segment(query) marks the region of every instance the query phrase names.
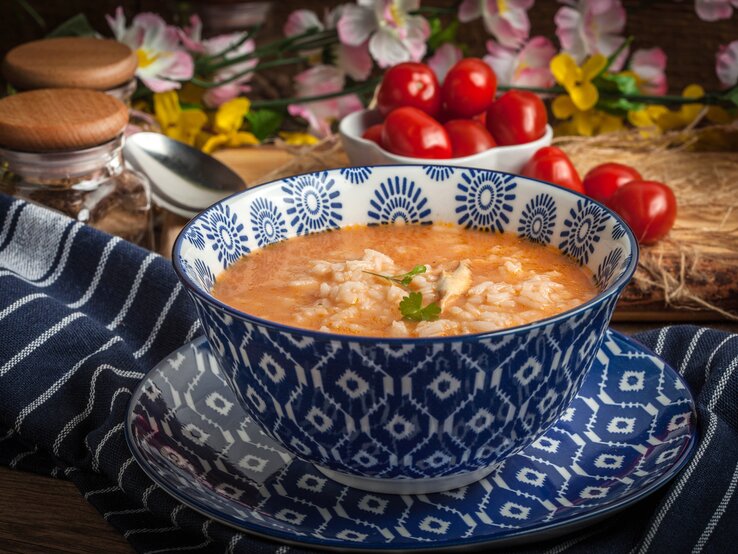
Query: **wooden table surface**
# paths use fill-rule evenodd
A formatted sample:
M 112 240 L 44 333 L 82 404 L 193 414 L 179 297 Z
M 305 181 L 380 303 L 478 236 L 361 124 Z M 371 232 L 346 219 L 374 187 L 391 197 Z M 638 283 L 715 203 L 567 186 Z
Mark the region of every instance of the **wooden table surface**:
M 15 471 L 0 466 L 0 553 L 35 554 L 41 552 L 52 554 L 72 553 L 79 554 L 132 554 L 133 550 L 124 540 L 101 516 L 96 510 L 83 499 L 74 485 L 69 482 Z M 641 323 L 617 323 L 612 326 L 623 332 L 631 334 L 640 331 L 660 327 L 663 323 Z M 712 327 L 738 333 L 738 323 L 723 323 L 707 323 Z

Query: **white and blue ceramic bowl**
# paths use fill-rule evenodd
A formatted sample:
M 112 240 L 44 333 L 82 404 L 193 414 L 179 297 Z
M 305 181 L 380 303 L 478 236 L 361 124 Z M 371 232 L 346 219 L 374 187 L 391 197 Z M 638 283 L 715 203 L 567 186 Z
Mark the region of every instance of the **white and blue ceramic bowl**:
M 553 133 L 551 126 L 547 125 L 543 136 L 533 141 L 523 144 L 495 147 L 469 156 L 446 159 L 426 159 L 407 157 L 391 153 L 372 141 L 362 138 L 363 133 L 369 126 L 383 122 L 383 116 L 376 110 L 362 110 L 345 116 L 340 122 L 339 131 L 343 147 L 353 165 L 358 166 L 381 164 L 427 164 L 472 167 L 514 173 L 519 173 L 537 150 L 551 144 Z
M 238 193 L 203 211 L 185 227 L 174 245 L 173 258 L 176 271 L 195 302 L 209 342 L 230 385 L 244 407 L 271 437 L 297 456 L 313 463 L 333 478 L 356 487 L 385 492 L 418 493 L 455 488 L 483 477 L 502 459 L 530 444 L 560 417 L 580 387 L 598 349 L 619 295 L 637 267 L 637 244 L 631 232 L 617 216 L 598 203 L 563 188 L 509 174 L 470 168 L 408 165 L 345 168 L 290 177 Z M 241 257 L 269 244 L 295 236 L 358 224 L 384 224 L 402 220 L 409 223 L 450 222 L 468 228 L 523 235 L 534 241 L 555 246 L 591 270 L 601 292 L 589 302 L 554 317 L 498 332 L 437 338 L 381 338 L 338 335 L 291 327 L 249 315 L 217 301 L 209 292 L 217 275 Z

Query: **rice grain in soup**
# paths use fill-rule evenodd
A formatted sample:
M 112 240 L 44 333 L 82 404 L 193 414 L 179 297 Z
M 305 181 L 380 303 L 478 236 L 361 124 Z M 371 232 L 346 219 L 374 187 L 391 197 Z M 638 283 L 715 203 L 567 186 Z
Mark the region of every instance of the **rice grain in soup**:
M 232 265 L 217 278 L 212 294 L 221 301 L 249 314 L 286 325 L 335 333 L 384 337 L 428 337 L 488 332 L 525 324 L 569 310 L 593 298 L 597 293 L 591 273 L 553 247 L 536 244 L 513 235 L 470 230 L 448 224 L 423 225 L 357 226 L 292 238 L 251 253 Z M 409 321 L 400 310 L 400 302 L 412 292 L 422 293 L 422 306 L 434 303 L 442 309 L 436 320 Z M 376 276 L 371 273 L 394 276 L 404 274 L 419 265 L 425 266 L 425 272 L 415 275 L 407 286 Z

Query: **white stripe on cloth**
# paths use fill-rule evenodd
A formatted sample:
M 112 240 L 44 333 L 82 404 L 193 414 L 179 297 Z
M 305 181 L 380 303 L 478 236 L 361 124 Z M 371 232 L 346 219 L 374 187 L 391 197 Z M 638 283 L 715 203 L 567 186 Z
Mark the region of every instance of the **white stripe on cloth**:
M 123 422 L 119 422 L 119 423 L 112 427 L 101 440 L 96 449 L 94 454 L 92 466 L 94 471 L 99 471 L 100 455 L 102 449 L 109 439 L 117 432 L 122 431 L 124 424 Z
M 134 301 L 143 278 L 147 269 L 154 260 L 158 257 L 155 253 L 151 253 L 142 262 L 138 270 L 130 291 L 129 294 L 120 311 L 110 324 L 105 327 L 109 330 L 113 330 L 122 322 Z
M 28 205 L 20 201 L 13 202 L 8 210 L 2 231 L 0 233 L 0 245 L 2 245 L 7 237 L 12 221 L 13 222 L 16 210 L 20 208 L 22 209 Z
M 92 297 L 98 286 L 110 255 L 115 246 L 123 240 L 119 237 L 115 236 L 108 241 L 102 253 L 94 275 L 87 290 L 79 300 L 69 305 L 70 308 L 78 308 L 87 303 L 91 297 Z
M 147 510 L 149 510 L 148 501 L 148 499 L 150 495 L 153 491 L 157 490 L 158 486 L 155 484 L 153 484 L 147 488 L 144 492 L 142 496 L 142 503 Z
M 112 338 L 97 350 L 91 353 L 83 358 L 38 397 L 21 410 L 15 422 L 15 429 L 19 430 L 24 420 L 29 414 L 48 400 L 77 372 L 84 363 L 94 356 L 106 350 L 115 344 L 123 340 L 117 336 Z
M 280 549 L 279 547 L 275 553 L 276 554 L 286 554 L 288 551 L 289 553 L 290 547 L 288 546 L 281 546 Z
M 226 554 L 233 554 L 236 545 L 242 538 L 242 536 L 239 532 L 238 534 L 234 534 L 229 542 L 227 550 L 226 549 Z
M 187 343 L 191 341 L 194 335 L 200 327 L 200 322 L 197 318 L 188 332 L 185 338 L 185 343 Z
M 85 409 L 70 420 L 67 423 L 55 439 L 52 449 L 53 453 L 58 456 L 61 444 L 74 427 L 90 415 L 95 404 L 96 386 L 98 376 L 106 369 L 111 366 L 102 363 L 94 372 L 90 380 L 90 391 Z M 111 403 L 111 409 L 116 396 L 122 391 L 130 394 L 130 390 L 126 388 L 118 388 L 114 394 Z
M 122 482 L 123 476 L 127 468 L 131 465 L 135 458 L 130 457 L 123 463 L 119 471 L 117 478 L 117 482 L 120 489 L 124 491 L 124 488 Z
M 658 531 L 661 524 L 666 515 L 679 496 L 707 450 L 717 427 L 717 416 L 712 413 L 738 363 L 738 357 L 735 357 L 721 377 L 707 404 L 707 409 L 709 413 L 707 430 L 697 451 L 687 467 L 683 470 L 668 496 L 663 502 L 663 506 L 656 515 L 653 523 L 640 545 L 635 548 L 630 552 L 645 553 L 649 548 Z
M 108 487 L 103 489 L 99 489 L 94 491 L 90 491 L 84 494 L 84 499 L 88 499 L 92 496 L 100 494 L 105 494 L 117 492 L 121 492 L 117 486 Z
M 131 515 L 135 514 L 146 513 L 149 511 L 145 508 L 138 508 L 134 509 L 131 509 L 114 511 L 110 511 L 103 514 L 103 518 L 107 520 L 109 518 L 115 516 Z
M 720 343 L 715 349 L 712 353 L 708 360 L 706 365 L 705 378 L 705 383 L 709 379 L 712 369 L 712 363 L 716 355 L 720 349 L 732 339 L 738 338 L 738 335 L 734 334 L 731 334 L 720 342 Z
M 38 450 L 38 446 L 35 446 L 32 450 L 22 453 L 13 458 L 8 464 L 10 468 L 15 468 L 18 463 L 23 459 L 30 455 L 35 454 Z
M 692 552 L 696 554 L 702 551 L 706 545 L 715 528 L 722 517 L 738 485 L 738 465 L 736 465 L 729 485 L 717 508 L 711 517 L 708 523 L 698 541 L 693 548 Z
M 684 358 L 678 370 L 681 375 L 683 375 L 692 357 L 692 356 L 700 337 L 707 331 L 707 328 L 700 328 L 695 334 L 690 343 Z
M 671 329 L 670 325 L 663 328 L 659 333 L 655 347 L 655 352 L 660 355 L 662 354 L 665 341 L 667 334 Z
M 24 359 L 40 346 L 50 339 L 60 331 L 75 320 L 85 316 L 82 312 L 74 312 L 65 317 L 60 321 L 45 331 L 28 344 L 0 368 L 0 377 L 2 377 L 16 365 Z
M 132 529 L 124 532 L 124 538 L 128 539 L 127 538 L 134 534 L 145 533 L 161 533 L 177 531 L 181 531 L 179 527 L 175 526 L 171 527 L 149 528 Z
M 12 304 L 7 307 L 0 312 L 0 320 L 1 320 L 10 315 L 19 308 L 32 301 L 41 298 L 45 298 L 48 296 L 44 293 L 34 293 L 21 298 L 17 300 Z
M 137 359 L 143 356 L 149 349 L 158 335 L 159 330 L 160 330 L 167 315 L 182 289 L 182 285 L 178 283 L 173 290 L 154 326 L 149 336 L 145 342 L 133 355 Z

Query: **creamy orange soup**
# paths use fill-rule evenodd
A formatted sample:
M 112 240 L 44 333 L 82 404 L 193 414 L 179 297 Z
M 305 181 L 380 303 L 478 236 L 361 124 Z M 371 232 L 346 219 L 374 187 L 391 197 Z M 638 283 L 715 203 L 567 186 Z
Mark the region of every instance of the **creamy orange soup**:
M 249 314 L 291 326 L 344 334 L 390 337 L 427 337 L 486 332 L 524 324 L 560 313 L 585 302 L 598 294 L 591 273 L 552 247 L 535 244 L 513 235 L 467 230 L 454 225 L 436 224 L 428 226 L 413 225 L 359 226 L 293 238 L 268 246 L 241 259 L 217 277 L 212 294 L 221 301 Z M 415 275 L 402 275 L 416 268 Z M 388 279 L 374 274 L 394 277 Z

